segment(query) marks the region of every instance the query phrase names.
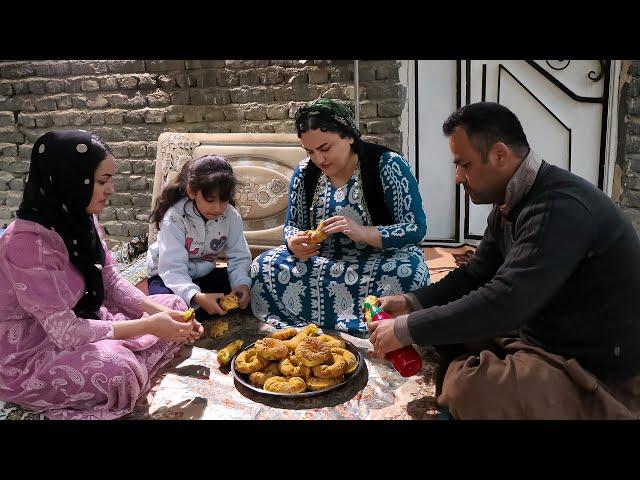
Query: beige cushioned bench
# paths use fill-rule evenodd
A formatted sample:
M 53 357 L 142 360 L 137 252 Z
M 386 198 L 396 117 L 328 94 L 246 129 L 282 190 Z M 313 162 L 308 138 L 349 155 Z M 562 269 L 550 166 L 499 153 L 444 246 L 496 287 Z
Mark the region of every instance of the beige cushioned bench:
M 283 226 L 288 203 L 288 192 L 290 180 L 295 167 L 306 155 L 305 149 L 301 149 L 298 137 L 294 134 L 224 133 L 209 134 L 166 132 L 160 135 L 158 141 L 152 202 L 152 208 L 164 186 L 175 178 L 186 161 L 205 155 L 217 155 L 225 157 L 230 163 L 242 185 L 237 189 L 236 206 L 244 221 L 244 232 L 253 256 L 273 247 L 283 244 Z M 149 226 L 149 245 L 155 241 L 157 232 L 154 224 Z

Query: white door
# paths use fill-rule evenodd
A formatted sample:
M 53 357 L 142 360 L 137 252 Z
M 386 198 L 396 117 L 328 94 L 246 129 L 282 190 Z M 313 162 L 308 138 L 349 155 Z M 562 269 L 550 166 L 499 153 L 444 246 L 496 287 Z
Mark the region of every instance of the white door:
M 448 241 L 461 242 L 482 238 L 491 205 L 474 205 L 460 188 L 454 186 L 454 173 L 447 141 L 442 134 L 442 124 L 448 115 L 461 105 L 483 101 L 494 101 L 506 106 L 518 116 L 531 146 L 547 162 L 569 170 L 603 189 L 610 68 L 610 61 L 585 60 L 509 60 L 465 61 L 418 61 L 416 69 L 416 142 L 415 167 L 427 213 L 428 231 L 426 242 Z

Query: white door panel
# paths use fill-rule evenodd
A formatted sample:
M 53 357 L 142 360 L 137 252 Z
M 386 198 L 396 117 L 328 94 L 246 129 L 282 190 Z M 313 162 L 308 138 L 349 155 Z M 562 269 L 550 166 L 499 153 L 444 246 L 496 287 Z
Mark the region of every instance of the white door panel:
M 608 98 L 610 61 L 587 60 L 535 61 L 515 60 L 453 61 L 416 61 L 416 171 L 427 215 L 428 229 L 427 241 L 464 241 L 481 237 L 486 227 L 486 219 L 492 205 L 474 205 L 454 183 L 454 172 L 447 140 L 442 134 L 442 122 L 459 106 L 484 100 L 498 102 L 513 111 L 520 120 L 531 147 L 547 162 L 572 172 L 603 188 L 604 150 L 601 146 L 606 132 L 606 125 Z
M 448 142 L 442 131 L 442 123 L 457 108 L 456 89 L 457 78 L 455 61 L 419 61 L 418 66 L 418 74 L 419 82 L 417 90 L 418 103 L 417 107 L 419 133 L 417 141 L 419 163 L 416 167 L 420 190 L 427 218 L 427 241 L 457 241 L 458 233 L 457 225 L 455 171 L 452 165 Z

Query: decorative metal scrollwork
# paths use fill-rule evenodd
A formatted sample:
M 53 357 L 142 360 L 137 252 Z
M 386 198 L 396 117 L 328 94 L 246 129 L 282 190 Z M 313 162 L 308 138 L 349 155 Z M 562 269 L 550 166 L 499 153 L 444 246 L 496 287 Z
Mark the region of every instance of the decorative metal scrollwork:
M 554 70 L 559 71 L 565 70 L 570 64 L 571 60 L 545 60 L 547 65 Z M 597 75 L 595 70 L 592 70 L 587 74 L 588 78 L 594 82 L 598 82 L 600 80 L 604 77 L 605 65 L 605 60 L 598 60 L 600 67 L 600 71 Z
M 605 61 L 603 60 L 598 60 L 598 61 L 600 65 L 600 72 L 598 75 L 594 75 L 597 73 L 594 71 L 590 71 L 588 74 L 588 78 L 594 82 L 598 82 L 599 80 L 603 78 L 605 70 Z
M 551 60 L 553 61 L 546 60 L 547 65 L 554 70 L 559 71 L 566 69 L 569 65 L 571 61 L 572 60 Z M 554 64 L 550 63 L 554 61 Z

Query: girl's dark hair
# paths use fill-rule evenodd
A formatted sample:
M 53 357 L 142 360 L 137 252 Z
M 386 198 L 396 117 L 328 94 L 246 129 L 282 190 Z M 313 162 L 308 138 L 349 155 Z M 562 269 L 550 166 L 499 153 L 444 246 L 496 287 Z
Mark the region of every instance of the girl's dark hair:
M 201 192 L 204 198 L 209 198 L 217 194 L 218 198 L 235 206 L 235 190 L 238 182 L 230 165 L 223 157 L 212 155 L 207 155 L 187 161 L 183 166 L 176 180 L 164 188 L 150 216 L 150 220 L 154 223 L 158 229 L 163 218 L 168 209 L 183 197 L 187 196 L 187 185 L 194 193 Z
M 300 138 L 302 134 L 310 130 L 318 130 L 337 133 L 342 138 L 354 138 L 354 142 L 351 146 L 352 151 L 358 153 L 360 139 L 356 138 L 350 128 L 339 123 L 322 117 L 314 116 L 308 116 L 295 123 L 298 138 Z

